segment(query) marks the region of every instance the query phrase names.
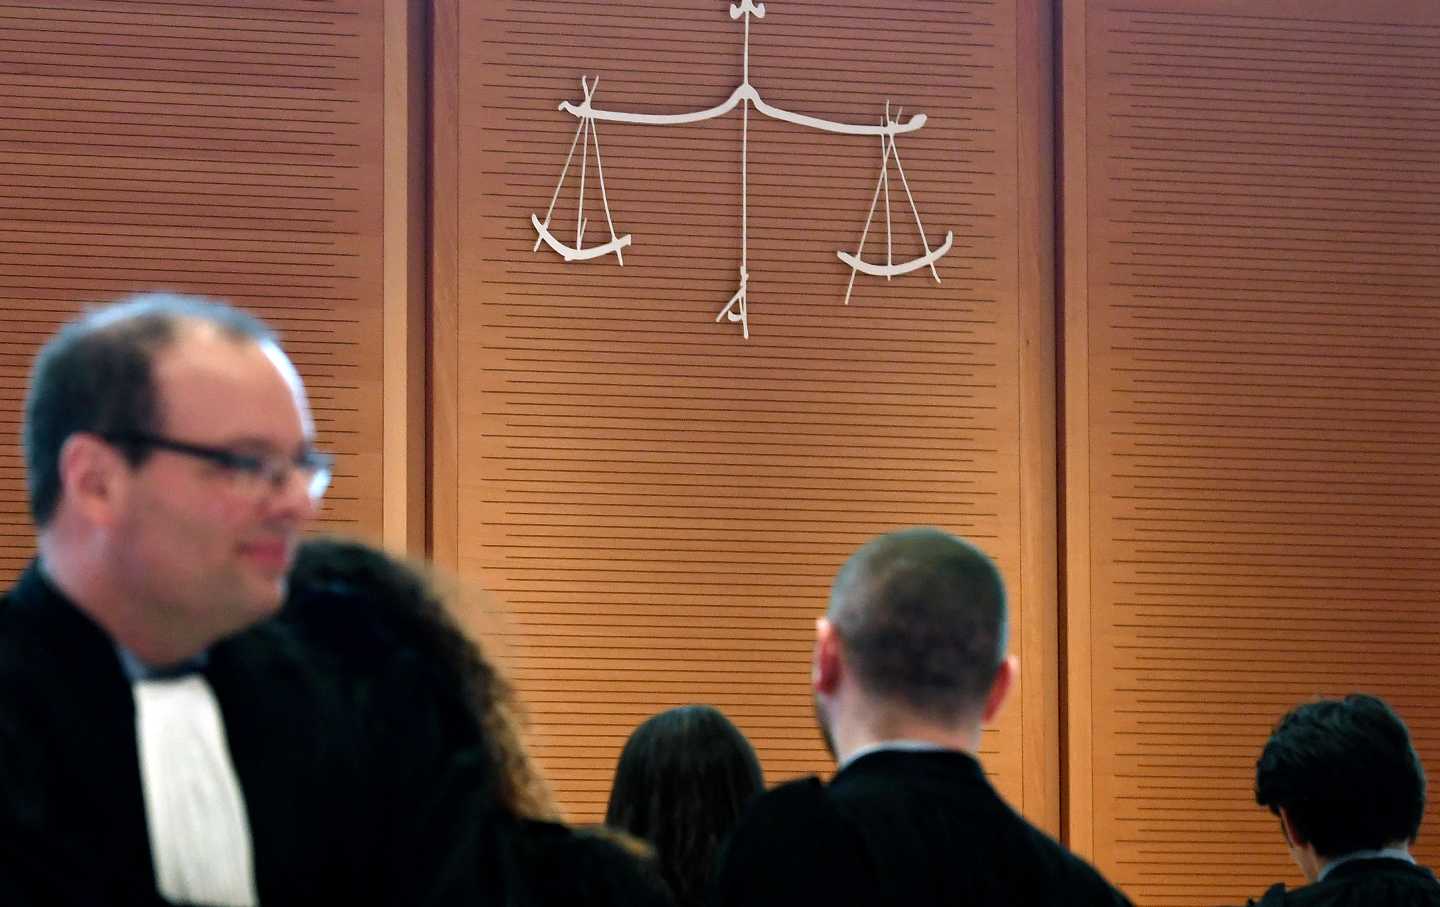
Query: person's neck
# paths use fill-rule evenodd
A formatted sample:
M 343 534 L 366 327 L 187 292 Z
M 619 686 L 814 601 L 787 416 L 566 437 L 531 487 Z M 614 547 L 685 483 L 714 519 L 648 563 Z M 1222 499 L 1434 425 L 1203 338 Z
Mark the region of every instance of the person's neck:
M 846 764 L 859 751 L 897 741 L 926 744 L 938 749 L 959 751 L 978 756 L 982 730 L 979 721 L 964 721 L 951 725 L 943 724 L 908 713 L 903 709 L 882 704 L 857 704 L 836 708 L 831 728 L 837 764 Z
M 121 584 L 112 577 L 106 559 L 98 555 L 94 544 L 85 545 L 77 541 L 60 541 L 50 534 L 42 533 L 39 543 L 39 569 L 49 583 L 102 630 L 111 640 L 148 666 L 161 668 L 180 663 L 195 657 L 208 648 L 210 640 L 188 638 L 180 621 L 156 621 L 143 605 L 135 603 L 123 593 Z

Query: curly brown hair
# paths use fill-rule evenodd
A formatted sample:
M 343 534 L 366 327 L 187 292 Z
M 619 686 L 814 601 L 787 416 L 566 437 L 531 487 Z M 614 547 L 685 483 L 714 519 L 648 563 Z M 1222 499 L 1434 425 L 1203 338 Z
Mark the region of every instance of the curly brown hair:
M 481 741 L 493 765 L 494 795 L 500 807 L 519 818 L 554 819 L 559 815 L 547 783 L 538 772 L 524 744 L 524 714 L 510 682 L 459 625 L 440 590 L 443 585 L 429 567 L 404 561 L 358 541 L 322 537 L 303 541 L 290 577 L 287 602 L 281 616 L 338 655 L 356 674 L 378 679 L 385 664 L 403 653 L 424 671 L 424 689 L 447 720 L 456 750 Z

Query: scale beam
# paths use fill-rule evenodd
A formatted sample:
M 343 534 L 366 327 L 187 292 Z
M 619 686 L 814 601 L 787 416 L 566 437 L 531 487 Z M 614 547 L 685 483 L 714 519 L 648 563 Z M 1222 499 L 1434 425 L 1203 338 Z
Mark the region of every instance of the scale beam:
M 772 118 L 804 127 L 833 133 L 863 136 L 874 136 L 889 137 L 915 131 L 923 127 L 927 120 L 924 113 L 917 114 L 904 121 L 892 121 L 880 126 L 843 123 L 791 112 L 767 103 L 756 93 L 753 102 L 757 111 Z
M 581 119 L 641 125 L 659 126 L 692 124 L 724 116 L 748 99 L 756 111 L 771 118 L 808 128 L 840 134 L 887 137 L 916 131 L 927 123 L 926 114 L 917 114 L 906 120 L 888 121 L 885 125 L 853 124 L 828 120 L 786 110 L 766 102 L 752 85 L 746 83 L 738 86 L 725 101 L 710 108 L 673 114 L 650 114 L 607 110 L 594 107 L 589 97 L 578 104 L 567 101 L 559 103 L 559 109 Z

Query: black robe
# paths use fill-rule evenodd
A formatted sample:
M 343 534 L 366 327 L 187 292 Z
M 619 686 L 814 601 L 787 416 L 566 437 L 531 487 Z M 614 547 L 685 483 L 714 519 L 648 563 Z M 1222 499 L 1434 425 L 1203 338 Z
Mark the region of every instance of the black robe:
M 230 753 L 245 799 L 252 839 L 258 899 L 263 907 L 333 903 L 364 905 L 474 902 L 473 822 L 462 812 L 475 802 L 471 793 L 484 783 L 485 760 L 457 753 L 443 723 L 400 665 L 375 686 L 366 709 L 356 709 L 354 686 L 336 675 L 284 621 L 271 620 L 212 646 L 204 673 L 221 707 Z M 0 902 L 10 907 L 30 905 L 164 905 L 156 890 L 140 783 L 132 692 L 110 637 L 54 589 L 33 563 L 0 605 Z
M 498 907 L 672 907 L 671 895 L 654 862 L 632 853 L 597 831 L 571 828 L 557 822 L 509 818 L 493 826 L 493 850 L 503 882 L 504 897 L 493 902 Z
M 1260 901 L 1251 900 L 1249 904 L 1264 907 L 1440 907 L 1440 885 L 1430 870 L 1403 860 L 1388 858 L 1350 860 L 1337 866 L 1322 880 L 1287 892 L 1282 885 L 1275 885 Z
M 1051 907 L 1055 905 L 1127 906 L 1128 901 L 1087 864 L 1015 813 L 994 791 L 974 757 L 956 751 L 891 751 L 868 753 L 842 769 L 827 786 L 814 777 L 788 783 L 762 796 L 747 811 L 722 857 L 711 901 L 720 907 L 813 904 L 829 907 L 889 905 L 955 905 L 959 907 Z

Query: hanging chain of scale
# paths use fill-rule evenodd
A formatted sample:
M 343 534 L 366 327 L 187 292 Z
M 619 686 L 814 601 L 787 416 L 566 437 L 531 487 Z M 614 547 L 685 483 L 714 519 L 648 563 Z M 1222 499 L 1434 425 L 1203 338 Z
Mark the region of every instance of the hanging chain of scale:
M 740 265 L 738 287 L 714 320 L 740 324 L 744 338 L 750 337 L 748 318 L 748 126 L 751 112 L 807 128 L 833 133 L 879 137 L 882 147 L 880 173 L 855 253 L 837 250 L 838 258 L 852 269 L 844 300 L 848 305 L 857 272 L 887 279 L 927 267 L 937 283 L 941 282 L 935 264 L 953 245 L 953 232 L 947 232 L 942 243 L 932 249 L 901 162 L 895 137 L 921 129 L 927 120 L 923 113 L 904 120 L 899 110 L 892 119 L 888 101 L 881 125 L 848 124 L 791 112 L 767 103 L 749 80 L 749 42 L 751 19 L 764 19 L 766 4 L 746 0 L 729 6 L 732 20 L 744 19 L 744 78 L 725 101 L 709 109 L 673 114 L 647 114 L 599 109 L 592 104 L 599 82 L 581 78 L 583 98 L 579 104 L 563 101 L 558 107 L 580 121 L 544 220 L 532 213 L 531 220 L 537 234 L 534 250 L 544 243 L 568 261 L 588 260 L 612 254 L 623 267 L 623 249 L 632 243 L 631 234 L 617 235 L 606 189 L 597 126 L 598 121 L 654 126 L 691 124 L 722 116 L 738 107 L 742 108 Z M 916 223 L 925 254 L 899 262 L 895 262 L 890 212 L 890 167 L 892 162 Z M 581 152 L 575 245 L 567 245 L 551 232 L 550 222 L 577 149 Z M 599 192 L 610 237 L 608 242 L 587 247 L 583 244 L 588 221 L 584 214 L 585 181 L 592 149 Z M 884 265 L 864 260 L 863 251 L 882 196 L 885 202 L 886 244 Z

